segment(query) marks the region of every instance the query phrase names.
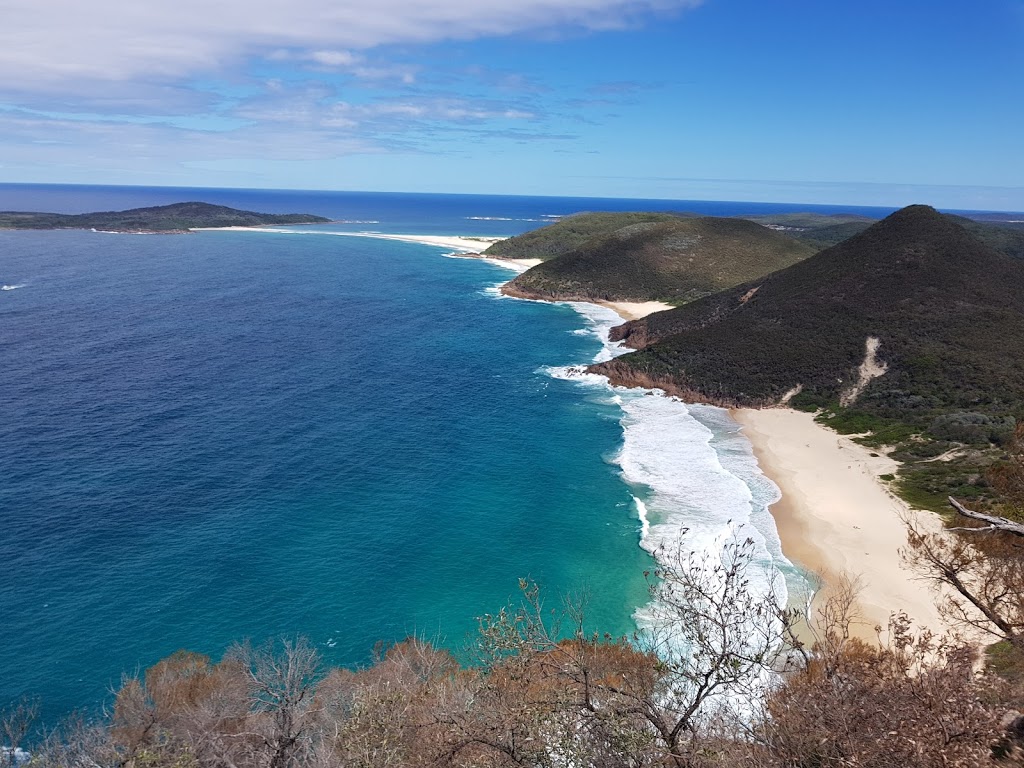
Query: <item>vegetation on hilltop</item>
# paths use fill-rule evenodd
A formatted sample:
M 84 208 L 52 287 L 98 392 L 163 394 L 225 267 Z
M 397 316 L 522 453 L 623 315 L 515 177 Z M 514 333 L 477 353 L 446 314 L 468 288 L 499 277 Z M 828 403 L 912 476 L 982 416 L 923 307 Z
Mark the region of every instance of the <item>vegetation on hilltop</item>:
M 1024 258 L 1024 225 L 998 221 L 978 220 L 947 214 L 947 217 L 964 227 L 976 237 L 994 249 L 1016 258 Z
M 1024 263 L 986 246 L 957 223 L 925 206 L 910 206 L 852 238 L 788 268 L 688 305 L 622 325 L 612 333 L 639 351 L 591 368 L 619 383 L 660 386 L 693 399 L 729 405 L 764 406 L 787 400 L 793 406 L 823 411 L 822 418 L 842 432 L 873 433 L 865 442 L 896 445 L 895 458 L 908 462 L 901 473 L 900 488 L 915 505 L 944 508 L 946 495 L 953 493 L 969 499 L 984 499 L 989 492 L 984 469 L 1000 459 L 1000 449 L 1024 411 Z
M 755 223 L 733 218 L 694 217 L 629 224 L 603 236 L 591 238 L 575 248 L 530 269 L 505 286 L 504 292 L 521 297 L 555 300 L 661 301 L 682 304 L 792 264 L 813 254 L 812 248 Z
M 846 214 L 834 215 L 830 214 L 800 213 L 794 214 L 776 214 L 742 217 L 779 230 L 820 250 L 836 245 L 862 232 L 878 220 L 858 215 Z M 975 219 L 951 214 L 943 215 L 962 226 L 992 248 L 1017 258 L 1024 258 L 1024 223 L 1009 221 L 1005 217 L 978 215 Z
M 583 212 L 564 217 L 549 225 L 494 243 L 483 254 L 495 258 L 548 260 L 577 248 L 592 238 L 603 236 L 633 224 L 672 221 L 678 219 L 680 215 L 668 213 L 619 212 L 599 213 Z
M 118 232 L 182 232 L 193 228 L 328 223 L 327 218 L 305 214 L 264 214 L 200 202 L 186 202 L 168 205 L 133 209 L 123 211 L 76 214 L 21 212 L 0 212 L 0 229 L 93 229 Z

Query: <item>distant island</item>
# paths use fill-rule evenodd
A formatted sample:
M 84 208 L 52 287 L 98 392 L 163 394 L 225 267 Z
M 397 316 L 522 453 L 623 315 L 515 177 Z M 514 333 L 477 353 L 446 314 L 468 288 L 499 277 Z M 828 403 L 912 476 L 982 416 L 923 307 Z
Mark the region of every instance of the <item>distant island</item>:
M 31 230 L 86 229 L 123 233 L 185 233 L 193 229 L 228 227 L 255 227 L 260 226 L 328 223 L 330 219 L 308 214 L 268 214 L 242 210 L 201 202 L 184 202 L 169 205 L 139 208 L 122 211 L 73 214 L 30 212 L 0 212 L 0 229 Z

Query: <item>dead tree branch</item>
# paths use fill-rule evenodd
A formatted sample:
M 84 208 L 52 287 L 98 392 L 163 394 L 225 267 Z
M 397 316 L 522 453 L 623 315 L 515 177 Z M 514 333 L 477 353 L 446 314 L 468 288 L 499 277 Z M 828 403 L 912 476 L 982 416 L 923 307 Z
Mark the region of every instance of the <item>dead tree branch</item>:
M 1017 523 L 1006 518 L 980 513 L 966 508 L 952 497 L 948 497 L 949 502 L 959 515 L 990 524 L 986 527 L 976 528 L 958 528 L 954 530 L 978 532 L 1001 531 L 1024 537 L 1024 524 Z

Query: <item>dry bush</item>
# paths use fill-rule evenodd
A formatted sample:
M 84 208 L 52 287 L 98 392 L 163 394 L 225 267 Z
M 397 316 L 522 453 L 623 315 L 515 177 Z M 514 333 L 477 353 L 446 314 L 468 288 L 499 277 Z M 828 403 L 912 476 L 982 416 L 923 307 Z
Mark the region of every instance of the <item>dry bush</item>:
M 793 675 L 766 699 L 766 717 L 755 730 L 755 741 L 750 744 L 747 763 L 759 767 L 805 766 L 819 768 L 858 766 L 865 768 L 933 768 L 975 767 L 990 761 L 992 747 L 999 738 L 998 716 L 982 702 L 990 691 L 987 681 L 974 673 L 972 655 L 956 645 L 946 645 L 927 634 L 914 635 L 904 614 L 891 618 L 888 643 L 878 648 L 853 640 L 835 658 L 814 658 L 804 672 Z

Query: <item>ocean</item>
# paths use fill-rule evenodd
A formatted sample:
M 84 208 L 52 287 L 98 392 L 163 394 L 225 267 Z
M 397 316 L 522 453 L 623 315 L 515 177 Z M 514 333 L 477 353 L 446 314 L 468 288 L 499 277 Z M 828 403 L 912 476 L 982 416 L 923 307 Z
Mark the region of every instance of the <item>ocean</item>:
M 652 611 L 645 576 L 660 545 L 714 552 L 736 528 L 757 539 L 762 582 L 781 572 L 792 590 L 803 580 L 783 556 L 768 508 L 779 492 L 760 471 L 737 425 L 722 410 L 610 387 L 601 378 L 576 375 L 572 367 L 623 352 L 607 342 L 607 330 L 619 321 L 611 311 L 587 304 L 548 304 L 503 298 L 495 289 L 514 272 L 486 261 L 447 257 L 446 248 L 406 242 L 330 235 L 354 232 L 510 236 L 579 210 L 687 210 L 710 214 L 849 209 L 801 205 L 443 195 L 23 185 L 0 185 L 0 209 L 83 212 L 198 200 L 261 211 L 315 213 L 342 222 L 265 232 L 202 232 L 189 235 L 125 235 L 80 231 L 0 232 L 0 674 L 0 706 L 23 695 L 39 696 L 47 721 L 106 702 L 120 679 L 183 647 L 218 658 L 232 642 L 302 634 L 314 641 L 330 665 L 365 665 L 378 645 L 416 634 L 471 658 L 476 619 L 515 600 L 521 577 L 538 581 L 552 608 L 566 595 L 586 595 L 588 628 L 620 637 L 641 628 Z

